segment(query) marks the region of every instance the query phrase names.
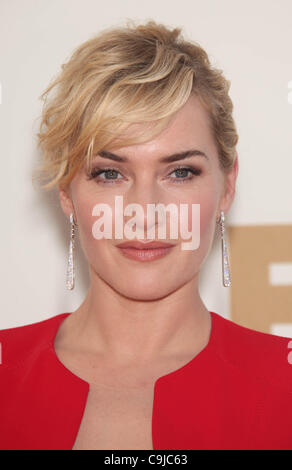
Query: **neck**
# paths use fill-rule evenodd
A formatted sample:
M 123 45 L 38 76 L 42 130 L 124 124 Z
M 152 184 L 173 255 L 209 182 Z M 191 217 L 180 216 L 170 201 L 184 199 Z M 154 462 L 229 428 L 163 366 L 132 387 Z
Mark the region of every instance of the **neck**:
M 117 292 L 100 278 L 96 276 L 91 278 L 91 284 L 85 299 L 79 308 L 68 317 L 67 331 L 63 331 L 69 344 L 85 352 L 102 355 L 116 363 L 129 363 L 135 361 L 151 361 L 162 356 L 183 355 L 203 348 L 208 341 L 211 327 L 211 319 L 208 311 L 201 299 L 198 290 L 197 279 L 183 286 L 165 297 L 153 300 L 140 300 L 127 298 Z

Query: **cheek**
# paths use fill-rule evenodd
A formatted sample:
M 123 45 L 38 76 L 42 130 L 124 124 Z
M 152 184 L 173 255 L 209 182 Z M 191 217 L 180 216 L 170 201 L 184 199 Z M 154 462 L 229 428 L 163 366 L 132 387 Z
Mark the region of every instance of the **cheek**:
M 92 215 L 94 207 L 98 204 L 105 204 L 111 208 L 114 215 L 114 204 L 111 199 L 103 197 L 97 196 L 95 191 L 85 191 L 80 184 L 80 187 L 76 187 L 74 193 L 72 192 L 78 225 L 78 233 L 81 245 L 89 260 L 98 251 L 102 250 L 105 240 L 97 240 L 93 234 L 93 228 L 96 221 L 102 217 L 103 220 L 109 218 L 109 222 L 113 221 L 107 212 L 102 212 L 98 215 Z M 104 231 L 102 227 L 100 231 Z
M 200 240 L 203 240 L 212 236 L 214 223 L 214 219 L 216 218 L 216 213 L 218 201 L 218 196 L 216 192 L 210 192 L 205 191 L 200 193 L 200 197 L 196 202 L 196 204 L 199 204 L 200 231 Z M 193 201 L 189 204 L 188 213 L 188 231 L 196 230 L 197 225 L 196 221 L 196 217 L 197 216 L 193 217 L 192 205 Z
M 90 259 L 90 253 L 94 252 L 96 242 L 97 242 L 94 238 L 92 234 L 92 227 L 93 223 L 92 210 L 93 205 L 89 202 L 91 201 L 80 200 L 76 208 L 77 216 L 79 224 L 78 229 L 78 233 L 81 245 L 88 259 Z

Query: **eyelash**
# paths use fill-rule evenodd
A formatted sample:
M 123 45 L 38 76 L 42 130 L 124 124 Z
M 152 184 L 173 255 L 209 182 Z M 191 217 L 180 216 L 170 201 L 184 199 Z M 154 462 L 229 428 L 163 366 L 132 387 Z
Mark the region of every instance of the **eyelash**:
M 170 179 L 176 180 L 174 184 L 179 184 L 188 182 L 194 179 L 194 176 L 198 176 L 201 175 L 202 171 L 201 169 L 189 166 L 189 167 L 184 166 L 180 166 L 176 168 L 169 174 L 171 174 L 179 170 L 184 170 L 188 171 L 192 173 L 192 177 L 180 178 L 182 177 L 176 178 L 172 178 Z M 113 167 L 108 168 L 104 168 L 102 169 L 98 167 L 96 167 L 89 173 L 88 180 L 94 179 L 98 179 L 97 178 L 100 174 L 112 171 L 119 173 L 121 172 L 117 169 Z M 116 182 L 121 178 L 116 178 L 118 179 L 111 179 L 103 181 L 99 180 L 96 182 L 103 184 L 116 184 Z

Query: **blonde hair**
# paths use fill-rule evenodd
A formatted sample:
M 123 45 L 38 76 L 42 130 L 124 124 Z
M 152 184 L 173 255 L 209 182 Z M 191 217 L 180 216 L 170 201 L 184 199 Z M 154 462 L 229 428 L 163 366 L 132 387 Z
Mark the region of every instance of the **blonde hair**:
M 137 26 L 128 19 L 127 25 L 104 30 L 75 49 L 70 59 L 61 66 L 61 72 L 39 97 L 44 101 L 38 138 L 38 145 L 42 150 L 42 163 L 36 170 L 34 178 L 45 181 L 42 189 L 50 189 L 56 185 L 67 186 L 84 163 L 89 167 L 93 156 L 106 148 L 124 146 L 145 142 L 157 135 L 165 128 L 173 115 L 177 111 L 186 103 L 191 93 L 195 93 L 207 110 L 211 128 L 218 151 L 220 166 L 223 172 L 228 172 L 232 168 L 236 154 L 235 149 L 238 139 L 235 123 L 232 115 L 233 105 L 228 93 L 231 82 L 224 78 L 221 70 L 212 67 L 207 54 L 199 44 L 185 40 L 181 34 L 181 28 L 169 28 L 152 20 Z M 124 131 L 133 123 L 143 123 L 143 133 L 138 132 L 132 137 L 126 136 Z M 50 91 L 55 91 L 55 95 L 48 99 Z

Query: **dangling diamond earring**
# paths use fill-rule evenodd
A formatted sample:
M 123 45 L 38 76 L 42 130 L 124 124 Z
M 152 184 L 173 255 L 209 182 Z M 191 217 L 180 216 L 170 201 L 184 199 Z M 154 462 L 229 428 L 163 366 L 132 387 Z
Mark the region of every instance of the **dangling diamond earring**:
M 72 290 L 74 287 L 75 274 L 74 265 L 74 237 L 75 233 L 74 232 L 77 225 L 74 221 L 73 211 L 71 214 L 70 212 L 70 218 L 71 228 L 70 235 L 69 254 L 67 267 L 66 280 L 66 285 L 67 289 Z
M 230 269 L 228 255 L 227 248 L 227 244 L 224 236 L 225 232 L 225 225 L 224 227 L 225 218 L 224 211 L 221 211 L 221 215 L 219 221 L 221 232 L 221 237 L 222 259 L 222 266 L 223 286 L 226 287 L 230 287 L 231 285 Z

